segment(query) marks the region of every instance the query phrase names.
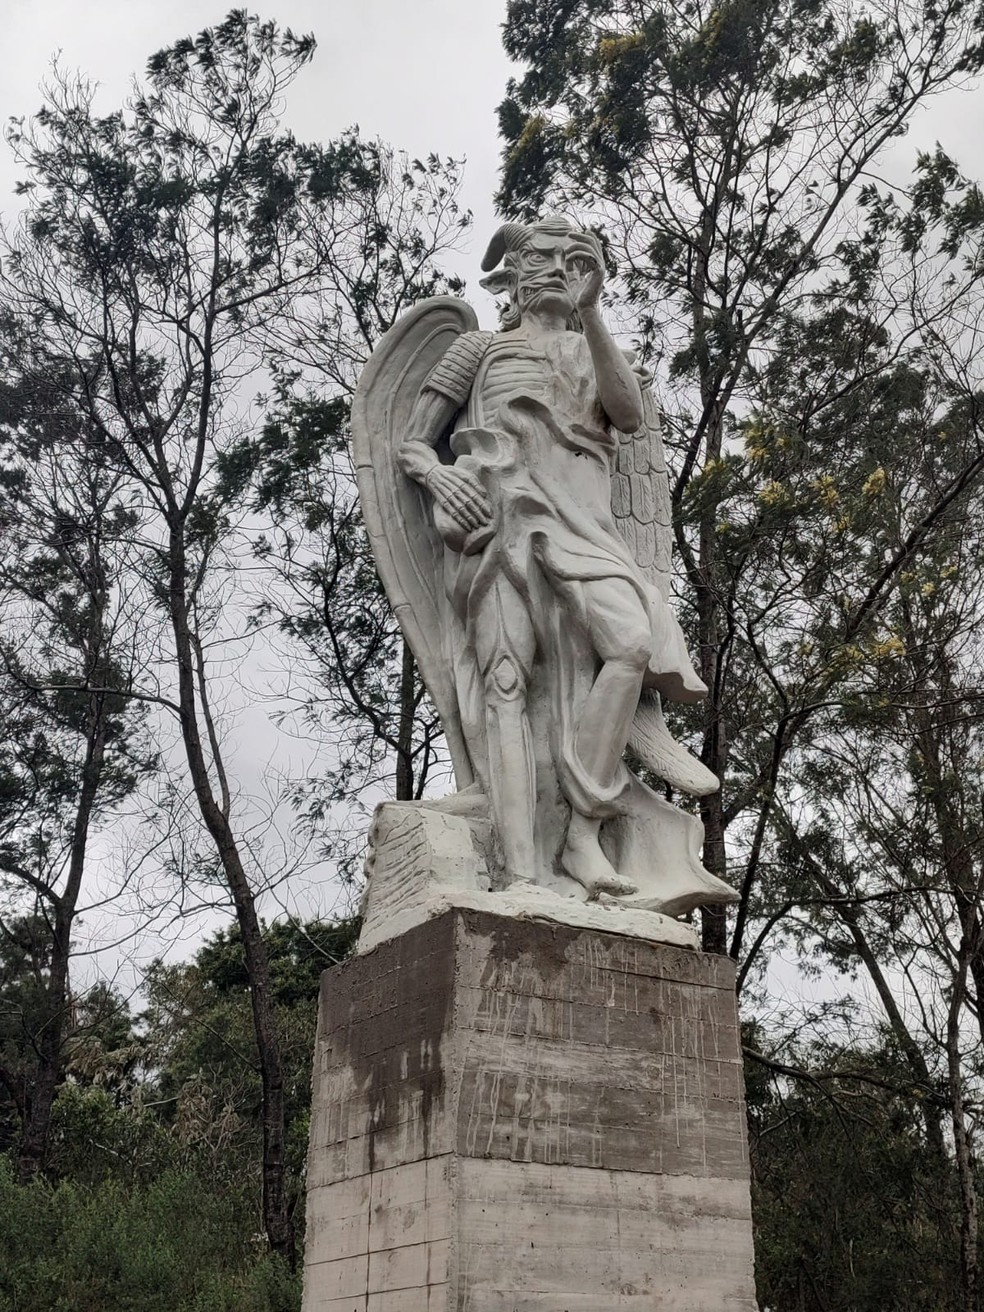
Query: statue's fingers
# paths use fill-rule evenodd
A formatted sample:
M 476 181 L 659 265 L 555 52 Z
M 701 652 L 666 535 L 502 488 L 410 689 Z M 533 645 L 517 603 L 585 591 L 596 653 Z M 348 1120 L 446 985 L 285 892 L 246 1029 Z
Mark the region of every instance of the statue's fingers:
M 471 503 L 470 508 L 477 521 L 478 525 L 482 525 L 488 523 L 492 517 L 492 508 L 486 499 L 481 499 Z
M 575 254 L 578 258 L 587 259 L 594 267 L 603 267 L 603 258 L 599 242 L 585 235 L 572 238 L 568 249 L 570 254 Z
M 465 500 L 459 500 L 455 505 L 455 517 L 467 527 L 472 528 L 478 527 L 478 519 L 469 501 Z
M 487 501 L 488 499 L 486 491 L 480 482 L 472 475 L 466 475 L 467 488 L 474 498 L 481 501 Z
M 480 485 L 470 486 L 457 490 L 462 504 L 466 505 L 473 511 L 477 513 L 483 510 L 491 513 L 491 504 Z

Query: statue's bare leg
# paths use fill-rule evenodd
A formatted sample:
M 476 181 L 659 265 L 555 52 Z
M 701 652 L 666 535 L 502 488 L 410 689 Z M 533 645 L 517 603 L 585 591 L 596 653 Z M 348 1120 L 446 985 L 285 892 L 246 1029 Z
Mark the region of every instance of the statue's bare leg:
M 600 791 L 610 787 L 624 751 L 639 700 L 643 677 L 651 655 L 651 634 L 648 616 L 630 585 L 613 579 L 585 585 L 592 642 L 603 663 L 580 712 L 573 748 L 584 773 L 597 781 Z M 602 851 L 599 840 L 601 821 L 573 810 L 561 862 L 566 873 L 584 886 L 592 897 L 602 892 L 623 896 L 636 892 L 635 885 L 619 876 Z
M 476 648 L 485 683 L 486 717 L 491 811 L 502 852 L 507 883 L 536 881 L 536 858 L 534 832 L 536 781 L 533 741 L 526 708 L 527 682 L 536 647 L 531 619 L 523 598 L 504 580 L 499 580 L 483 602 L 475 621 Z
M 495 820 L 508 884 L 536 881 L 536 860 L 534 837 L 534 820 L 536 791 L 534 753 L 524 696 L 508 697 L 488 689 L 486 715 L 489 755 L 489 779 L 491 810 Z

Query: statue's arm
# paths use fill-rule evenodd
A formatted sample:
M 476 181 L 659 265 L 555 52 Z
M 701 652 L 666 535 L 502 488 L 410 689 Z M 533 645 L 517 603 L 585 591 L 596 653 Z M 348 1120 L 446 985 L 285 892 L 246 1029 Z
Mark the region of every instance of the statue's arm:
M 605 411 L 614 426 L 625 433 L 634 433 L 643 423 L 642 394 L 638 376 L 610 333 L 602 318 L 597 303 L 580 309 L 583 331 L 594 363 L 600 400 Z
M 465 333 L 455 341 L 429 376 L 422 388 L 410 416 L 407 433 L 397 452 L 397 462 L 407 476 L 422 484 L 449 515 L 467 532 L 491 522 L 493 508 L 485 490 L 474 475 L 463 469 L 441 463 L 435 450 L 436 444 L 467 400 L 482 356 L 492 334 L 487 332 Z
M 425 383 L 412 410 L 407 434 L 397 451 L 397 461 L 404 474 L 425 486 L 429 475 L 440 463 L 434 447 L 453 420 L 460 406 L 441 392 L 433 390 Z
M 407 434 L 397 452 L 398 463 L 406 475 L 425 485 L 433 470 L 441 465 L 433 448 L 467 400 L 483 354 L 493 334 L 485 331 L 463 333 L 451 345 L 425 381 L 411 414 Z
M 615 342 L 601 316 L 599 300 L 604 278 L 604 261 L 600 243 L 593 234 L 584 233 L 572 238 L 568 246 L 569 269 L 568 279 L 573 278 L 572 294 L 582 325 L 584 338 L 591 353 L 601 403 L 611 423 L 622 432 L 632 433 L 643 424 L 643 407 L 640 383 L 628 360 Z

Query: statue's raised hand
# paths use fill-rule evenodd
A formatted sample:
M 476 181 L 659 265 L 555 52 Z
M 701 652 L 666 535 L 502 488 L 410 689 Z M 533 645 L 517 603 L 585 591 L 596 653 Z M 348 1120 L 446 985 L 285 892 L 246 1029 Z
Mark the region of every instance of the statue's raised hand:
M 590 234 L 578 234 L 569 240 L 566 259 L 568 286 L 576 309 L 581 312 L 595 308 L 598 303 L 605 276 L 605 269 L 601 245 L 597 238 Z
M 437 504 L 463 532 L 468 533 L 492 523 L 493 508 L 488 496 L 478 479 L 471 473 L 455 466 L 438 464 L 431 469 L 425 480 L 425 485 Z

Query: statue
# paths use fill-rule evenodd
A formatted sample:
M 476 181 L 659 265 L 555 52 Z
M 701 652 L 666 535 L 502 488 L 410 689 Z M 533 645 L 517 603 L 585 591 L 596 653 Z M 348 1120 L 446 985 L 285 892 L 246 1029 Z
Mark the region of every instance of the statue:
M 457 815 L 487 816 L 495 839 L 491 888 L 547 890 L 555 895 L 679 915 L 701 904 L 735 901 L 735 892 L 700 865 L 700 822 L 653 791 L 625 761 L 626 752 L 659 779 L 691 796 L 715 792 L 719 781 L 666 729 L 661 698 L 693 703 L 706 695 L 669 604 L 669 493 L 658 420 L 646 378 L 616 344 L 599 312 L 604 266 L 600 242 L 562 217 L 530 224 L 505 223 L 493 237 L 483 261 L 484 287 L 509 296 L 499 332 L 481 331 L 470 305 L 453 297 L 436 297 L 414 307 L 382 340 L 362 375 L 353 411 L 354 449 L 362 506 L 379 573 L 443 722 L 459 791 L 438 805 Z

